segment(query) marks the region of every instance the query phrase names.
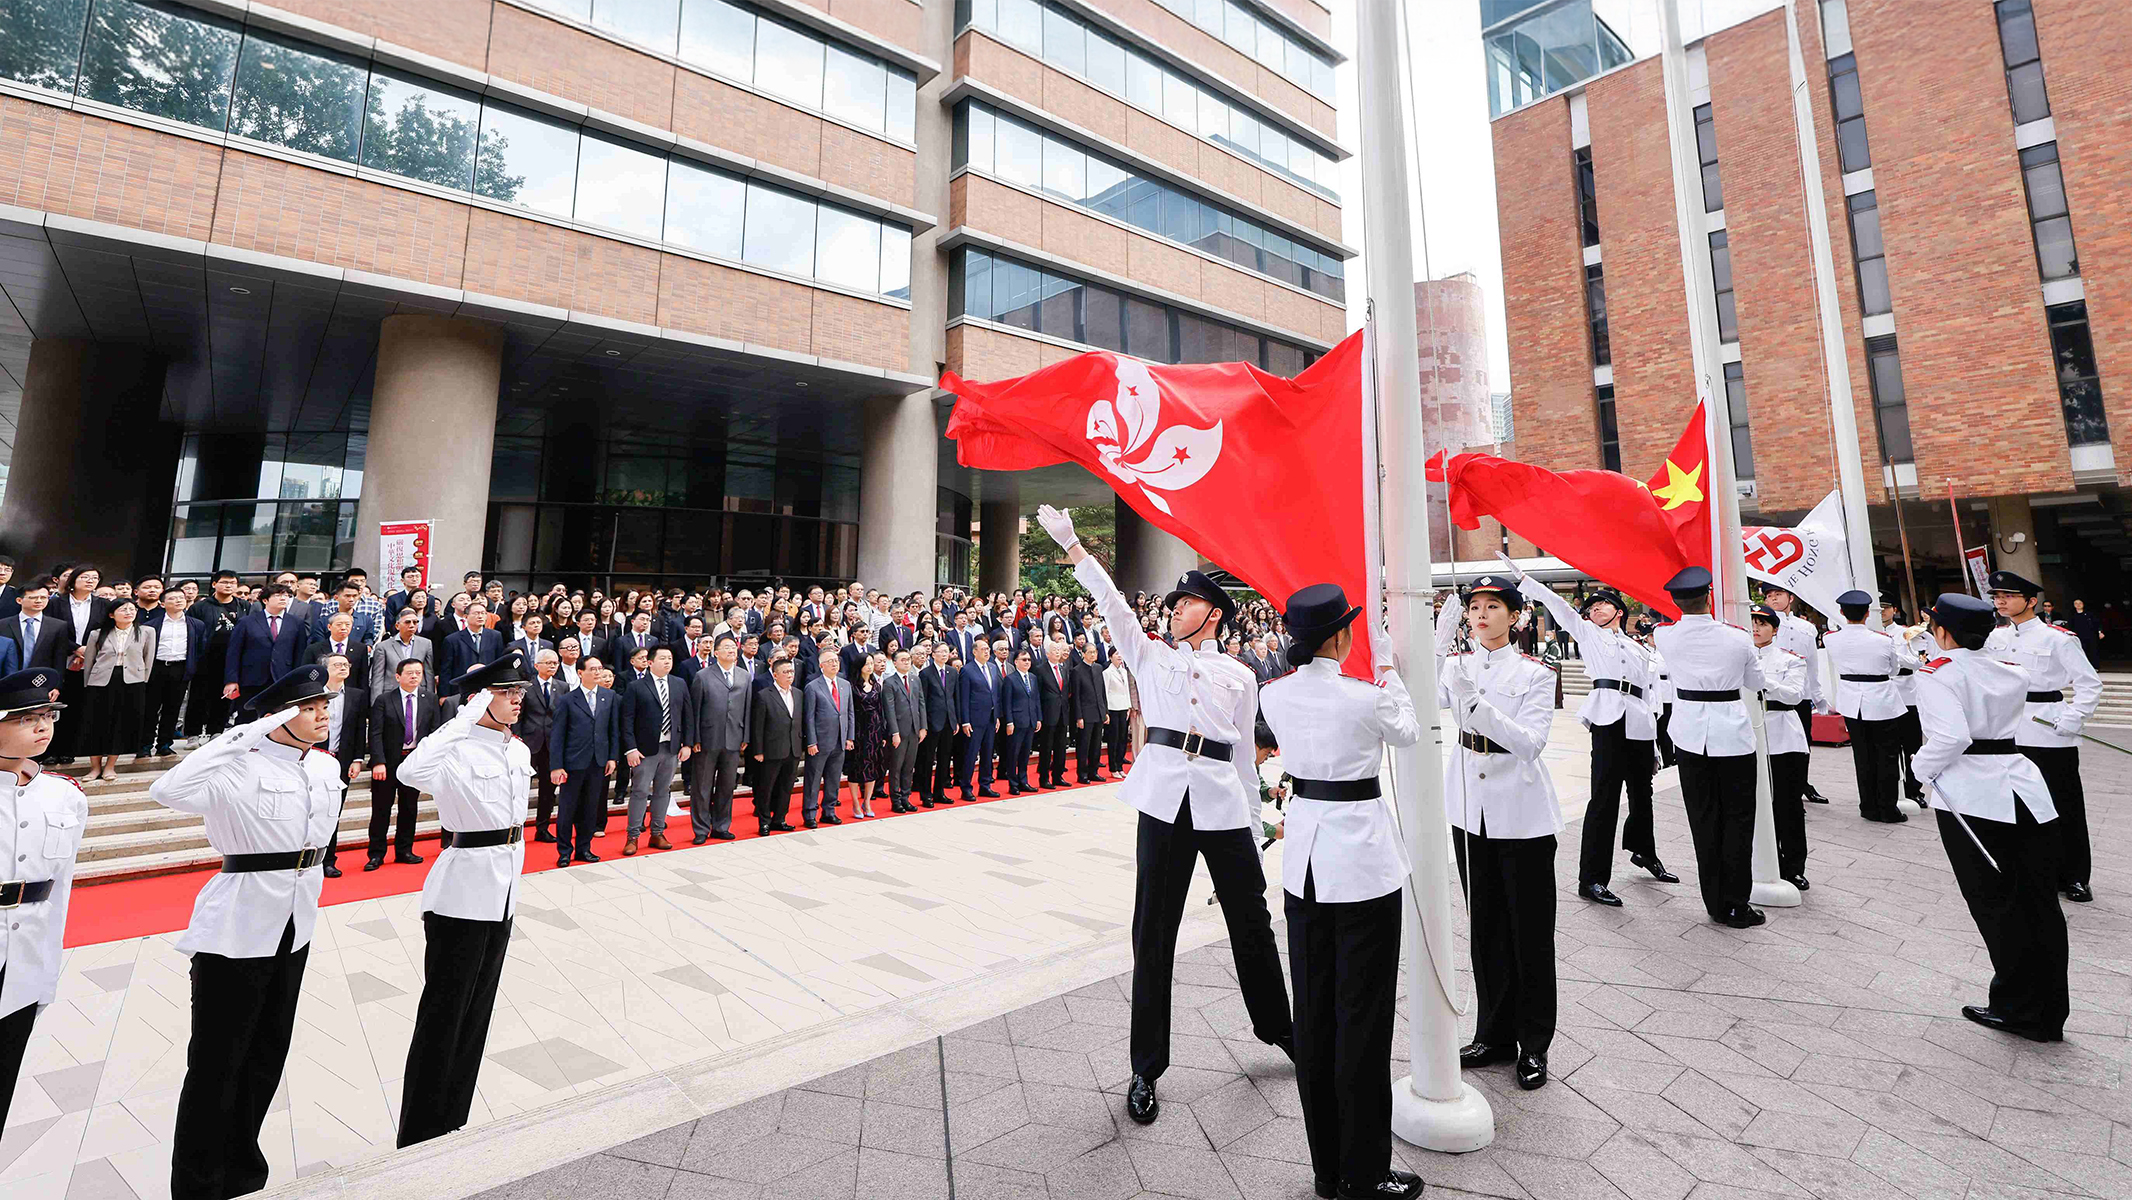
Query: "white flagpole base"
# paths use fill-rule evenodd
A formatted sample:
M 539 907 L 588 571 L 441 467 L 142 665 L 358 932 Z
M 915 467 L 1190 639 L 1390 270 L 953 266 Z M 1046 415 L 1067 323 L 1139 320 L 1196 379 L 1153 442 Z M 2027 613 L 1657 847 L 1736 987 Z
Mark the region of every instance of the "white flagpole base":
M 1801 894 L 1795 886 L 1787 881 L 1779 879 L 1770 881 L 1757 881 L 1752 884 L 1750 892 L 1750 903 L 1762 907 L 1796 907 L 1802 904 Z
M 1495 1133 L 1492 1109 L 1484 1093 L 1460 1079 L 1458 1098 L 1446 1101 L 1428 1100 L 1414 1091 L 1412 1075 L 1393 1081 L 1391 1131 L 1403 1141 L 1424 1149 L 1449 1153 L 1468 1153 L 1491 1145 Z
M 1896 807 L 1898 811 L 1907 816 L 1915 816 L 1924 810 L 1917 802 L 1906 797 L 1898 800 Z

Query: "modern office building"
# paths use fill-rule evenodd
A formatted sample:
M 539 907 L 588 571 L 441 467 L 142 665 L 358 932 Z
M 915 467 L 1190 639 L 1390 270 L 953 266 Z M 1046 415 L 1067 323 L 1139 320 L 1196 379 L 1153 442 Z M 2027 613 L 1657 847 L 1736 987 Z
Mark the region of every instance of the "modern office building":
M 1595 9 L 1593 0 L 1479 0 L 1491 115 L 1497 116 L 1567 89 L 1630 61 L 1633 56 L 1626 42 Z
M 2122 601 L 2132 576 L 2126 485 L 2132 476 L 2132 299 L 2132 116 L 2121 82 L 2132 70 L 2132 20 L 2111 0 L 1822 0 L 1798 5 L 1856 419 L 1883 582 L 1899 591 L 1906 533 L 1921 592 L 1960 587 L 1960 548 L 1988 547 L 1995 563 L 2043 579 L 2065 610 L 2071 597 Z M 1520 457 L 1558 469 L 1608 467 L 1647 477 L 1679 434 L 1695 395 L 1659 61 L 1645 57 L 1494 120 L 1498 190 L 1517 445 Z M 1788 77 L 1785 15 L 1780 8 L 1711 34 L 1688 49 L 1700 174 L 1694 188 L 1714 285 L 1709 295 L 1723 342 L 1713 386 L 1731 435 L 1747 523 L 1788 523 L 1834 487 L 1834 454 Z
M 234 0 L 0 0 L 0 391 L 0 414 L 14 416 L 0 547 L 30 561 L 90 557 L 116 570 L 375 566 L 381 522 L 433 520 L 437 574 L 479 568 L 512 584 L 861 579 L 898 588 L 979 580 L 969 534 L 980 509 L 1010 530 L 1023 501 L 1100 502 L 1109 491 L 1077 470 L 990 478 L 960 469 L 940 434 L 950 400 L 932 387 L 942 367 L 979 379 L 1018 374 L 1091 346 L 1172 362 L 1248 358 L 1276 371 L 1298 371 L 1347 329 L 1331 16 L 1314 0 L 284 0 L 281 9 Z M 1150 528 L 1134 530 L 1128 576 L 1160 580 L 1191 552 Z M 1012 583 L 1013 538 L 994 538 L 982 582 Z

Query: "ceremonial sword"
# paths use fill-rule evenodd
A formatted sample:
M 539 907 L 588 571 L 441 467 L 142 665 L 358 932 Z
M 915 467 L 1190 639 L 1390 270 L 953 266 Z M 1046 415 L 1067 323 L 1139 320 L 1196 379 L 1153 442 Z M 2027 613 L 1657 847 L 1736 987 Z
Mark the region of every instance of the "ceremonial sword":
M 2072 735 L 2098 744 L 2125 754 L 2132 755 L 2132 750 L 2101 738 L 2083 733 L 2077 733 Z M 2029 718 L 2036 723 L 2051 728 L 2055 731 L 2056 727 L 2054 723 L 2041 717 L 2033 716 Z

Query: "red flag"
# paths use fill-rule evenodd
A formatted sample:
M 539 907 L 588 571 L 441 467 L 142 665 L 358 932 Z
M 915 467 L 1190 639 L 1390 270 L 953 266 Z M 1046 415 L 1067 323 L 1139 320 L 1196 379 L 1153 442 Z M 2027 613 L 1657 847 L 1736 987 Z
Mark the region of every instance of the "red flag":
M 959 396 L 946 429 L 964 466 L 990 470 L 1023 470 L 1076 461 L 1110 485 L 1139 515 L 1183 540 L 1278 606 L 1300 587 L 1319 582 L 1339 583 L 1354 603 L 1368 607 L 1364 536 L 1366 472 L 1360 368 L 1364 342 L 1358 331 L 1291 381 L 1243 364 L 1162 366 L 1103 351 L 1087 352 L 1019 378 L 979 385 L 945 373 L 940 385 Z M 1359 622 L 1347 672 L 1370 678 L 1367 620 Z
M 1705 491 L 1708 476 L 1703 407 L 1699 404 L 1670 456 L 1647 484 L 1616 472 L 1600 470 L 1556 472 L 1486 454 L 1464 453 L 1444 462 L 1440 454 L 1428 462 L 1428 479 L 1448 482 L 1452 521 L 1464 529 L 1476 529 L 1482 516 L 1492 516 L 1513 532 L 1582 571 L 1671 617 L 1680 615 L 1663 586 L 1674 574 L 1690 565 L 1711 565 L 1710 519 Z

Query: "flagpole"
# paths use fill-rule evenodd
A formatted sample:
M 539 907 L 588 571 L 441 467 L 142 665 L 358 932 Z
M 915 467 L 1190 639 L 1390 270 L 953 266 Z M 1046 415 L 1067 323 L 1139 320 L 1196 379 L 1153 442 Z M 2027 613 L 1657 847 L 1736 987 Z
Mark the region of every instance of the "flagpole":
M 1957 566 L 1964 583 L 1964 591 L 1973 595 L 1977 594 L 1969 565 L 1966 546 L 1963 537 L 1958 505 L 1956 499 L 1953 477 L 1947 477 L 1948 498 L 1957 548 Z
M 1368 301 L 1374 313 L 1373 362 L 1377 390 L 1378 470 L 1386 611 L 1398 668 L 1421 712 L 1438 713 L 1431 604 L 1433 585 L 1418 367 L 1413 238 L 1410 219 L 1408 146 L 1399 73 L 1399 0 L 1357 0 L 1357 32 L 1365 268 Z M 1449 833 L 1442 798 L 1442 764 L 1437 739 L 1426 737 L 1391 753 L 1398 814 L 1412 868 L 1408 883 L 1414 901 L 1404 911 L 1411 1074 L 1393 1083 L 1392 1131 L 1410 1144 L 1437 1151 L 1462 1152 L 1481 1149 L 1494 1139 L 1493 1111 L 1482 1093 L 1462 1079 L 1457 1057 L 1457 1013 L 1453 1000 L 1452 935 L 1448 881 Z
M 1715 314 L 1715 292 L 1699 194 L 1701 173 L 1693 125 L 1693 107 L 1677 0 L 1661 0 L 1659 7 L 1662 41 L 1661 61 L 1673 168 L 1674 202 L 1698 396 L 1704 404 L 1707 459 L 1711 467 L 1706 494 L 1717 515 L 1712 524 L 1713 615 L 1744 627 L 1748 622 L 1748 592 L 1730 433 L 1729 400 L 1713 381 L 1718 370 L 1720 341 Z M 1780 878 L 1775 847 L 1773 800 L 1762 704 L 1757 696 L 1747 704 L 1756 744 L 1756 810 L 1750 900 L 1766 907 L 1793 907 L 1801 902 L 1797 888 Z

